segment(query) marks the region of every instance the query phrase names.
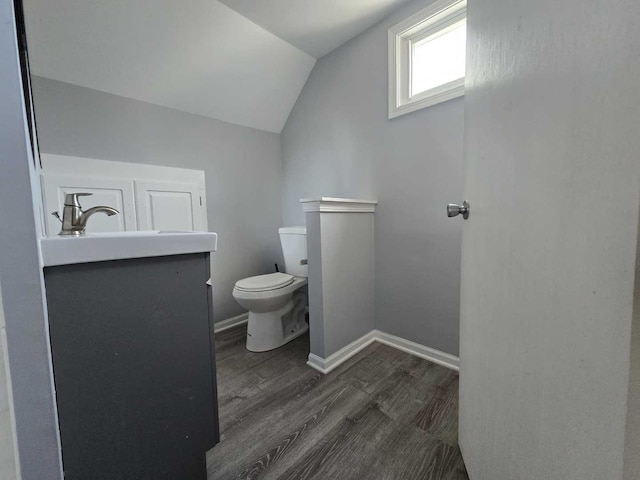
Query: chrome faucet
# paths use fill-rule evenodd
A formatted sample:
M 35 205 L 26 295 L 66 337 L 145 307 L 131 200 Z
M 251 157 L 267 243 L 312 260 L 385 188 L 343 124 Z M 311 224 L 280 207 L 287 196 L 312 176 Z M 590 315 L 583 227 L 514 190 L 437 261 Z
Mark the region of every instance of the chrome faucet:
M 91 193 L 74 193 L 70 194 L 66 194 L 62 219 L 57 211 L 51 213 L 62 222 L 62 227 L 59 235 L 68 236 L 80 236 L 85 234 L 86 225 L 89 218 L 96 213 L 105 213 L 108 217 L 119 213 L 119 211 L 111 207 L 105 206 L 96 206 L 83 211 L 79 202 L 78 197 L 83 196 L 89 196 L 94 195 Z

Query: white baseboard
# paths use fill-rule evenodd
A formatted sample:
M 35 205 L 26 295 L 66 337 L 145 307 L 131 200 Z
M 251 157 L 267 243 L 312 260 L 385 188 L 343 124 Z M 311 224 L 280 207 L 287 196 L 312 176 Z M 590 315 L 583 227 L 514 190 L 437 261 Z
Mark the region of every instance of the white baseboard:
M 331 355 L 325 359 L 314 354 L 309 353 L 307 365 L 315 369 L 324 374 L 328 373 L 375 341 L 375 331 L 371 331 Z
M 248 312 L 226 319 L 219 322 L 214 322 L 214 332 L 217 333 L 247 323 L 248 319 Z
M 413 355 L 427 360 L 455 371 L 459 371 L 459 357 L 410 341 L 387 333 L 376 330 L 375 337 L 376 341 Z
M 312 353 L 309 354 L 307 365 L 324 374 L 328 373 L 375 341 L 379 342 L 453 370 L 459 371 L 459 358 L 455 356 L 393 335 L 377 330 L 373 330 L 357 339 L 326 358 L 323 358 Z M 214 323 L 214 332 L 220 332 L 248 323 L 248 312 L 216 323 Z
M 331 355 L 325 359 L 314 354 L 309 353 L 307 365 L 324 374 L 328 373 L 375 341 L 382 343 L 397 349 L 453 370 L 459 371 L 459 358 L 453 355 L 392 335 L 376 330 L 371 331 Z

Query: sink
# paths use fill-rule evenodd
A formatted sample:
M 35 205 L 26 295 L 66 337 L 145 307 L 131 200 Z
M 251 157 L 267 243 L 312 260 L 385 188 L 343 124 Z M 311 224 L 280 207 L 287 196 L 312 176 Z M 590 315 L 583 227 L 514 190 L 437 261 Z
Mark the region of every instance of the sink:
M 41 248 L 44 267 L 52 266 L 134 258 L 152 257 L 217 251 L 217 234 L 212 232 L 197 232 L 162 230 L 136 231 L 101 233 L 90 233 L 77 237 L 53 235 L 41 238 Z

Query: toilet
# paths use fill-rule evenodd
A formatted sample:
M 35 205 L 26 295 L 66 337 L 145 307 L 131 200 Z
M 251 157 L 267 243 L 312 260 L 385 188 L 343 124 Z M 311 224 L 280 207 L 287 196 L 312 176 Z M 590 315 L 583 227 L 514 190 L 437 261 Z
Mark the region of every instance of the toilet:
M 262 352 L 278 348 L 306 332 L 309 326 L 305 320 L 307 297 L 305 289 L 300 288 L 307 284 L 308 270 L 307 264 L 306 227 L 284 227 L 279 229 L 279 233 L 284 259 L 286 273 L 279 272 L 251 277 L 240 280 L 235 284 L 233 295 L 237 302 L 249 311 L 246 349 L 255 352 Z

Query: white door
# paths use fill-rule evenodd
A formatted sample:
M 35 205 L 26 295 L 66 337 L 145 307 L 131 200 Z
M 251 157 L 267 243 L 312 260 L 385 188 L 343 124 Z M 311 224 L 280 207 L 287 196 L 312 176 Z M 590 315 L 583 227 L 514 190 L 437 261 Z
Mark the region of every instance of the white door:
M 465 197 L 471 204 L 469 219 L 463 221 L 460 363 L 460 444 L 471 480 L 622 480 L 625 440 L 635 257 L 637 246 L 640 164 L 640 27 L 640 3 L 636 0 L 510 0 L 477 0 L 468 2 L 468 61 L 466 82 Z
M 41 177 L 47 234 L 52 235 L 59 233 L 61 226 L 60 221 L 50 214 L 57 210 L 62 217 L 65 194 L 84 192 L 93 194 L 91 196 L 81 197 L 80 202 L 83 210 L 100 205 L 113 207 L 119 211 L 118 215 L 110 216 L 99 214 L 94 215 L 87 224 L 86 232 L 93 233 L 128 231 L 136 230 L 136 220 L 133 181 L 119 178 L 96 177 L 84 175 L 54 174 L 43 173 Z
M 206 223 L 203 193 L 197 184 L 165 182 L 135 181 L 136 200 L 138 216 L 139 230 L 169 230 L 192 231 L 206 231 Z

